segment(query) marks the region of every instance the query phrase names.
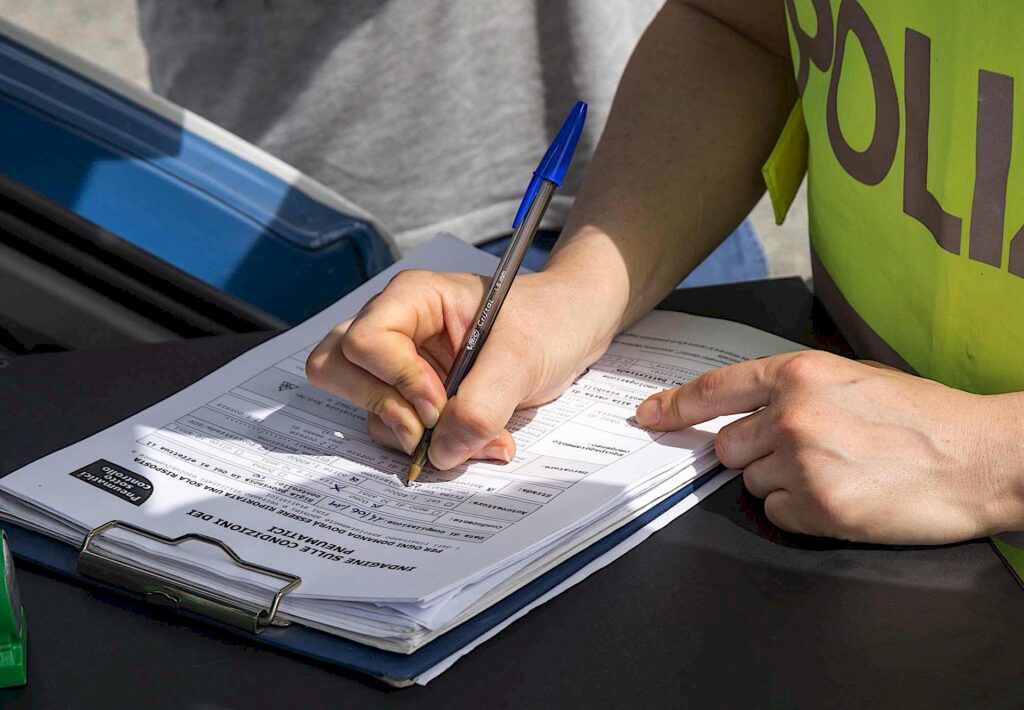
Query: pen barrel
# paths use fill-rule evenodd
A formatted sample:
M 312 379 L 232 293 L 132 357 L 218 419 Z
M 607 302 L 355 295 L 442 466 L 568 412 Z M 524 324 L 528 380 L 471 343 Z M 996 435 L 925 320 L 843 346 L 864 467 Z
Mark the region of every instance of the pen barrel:
M 512 237 L 509 244 L 499 262 L 471 329 L 449 372 L 446 382 L 446 393 L 448 398 L 455 396 L 460 385 L 484 345 L 525 256 L 540 226 L 541 221 L 557 186 L 548 180 L 543 180 L 531 205 Z

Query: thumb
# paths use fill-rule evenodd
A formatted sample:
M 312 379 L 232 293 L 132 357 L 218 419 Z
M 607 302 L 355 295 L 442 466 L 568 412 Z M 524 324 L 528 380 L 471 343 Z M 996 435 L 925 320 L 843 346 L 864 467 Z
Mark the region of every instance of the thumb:
M 446 403 L 433 434 L 428 456 L 436 467 L 443 470 L 451 468 L 477 455 L 485 448 L 487 457 L 509 460 L 515 455 L 515 442 L 504 427 L 523 398 L 515 384 L 525 378 L 521 365 L 503 351 L 485 348 L 454 396 Z
M 471 458 L 482 458 L 499 460 L 507 463 L 514 457 L 516 446 L 511 434 L 503 427 L 508 419 L 486 404 L 470 401 L 457 394 L 446 406 L 432 436 L 428 457 L 435 467 L 442 470 L 453 468 Z

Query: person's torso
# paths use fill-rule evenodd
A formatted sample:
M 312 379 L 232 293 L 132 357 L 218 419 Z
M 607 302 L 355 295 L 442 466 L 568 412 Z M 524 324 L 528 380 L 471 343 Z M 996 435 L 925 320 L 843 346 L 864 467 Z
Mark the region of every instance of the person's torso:
M 1017 47 L 1024 36 L 1024 3 L 1017 0 L 786 0 L 792 53 L 808 135 L 808 201 L 816 290 L 862 355 L 899 362 L 928 377 L 972 392 L 1024 391 L 1024 252 L 1024 81 L 1024 53 Z
M 248 0 L 140 1 L 141 25 L 155 90 L 266 149 L 358 203 L 391 227 L 404 249 L 444 228 L 474 242 L 508 231 L 527 180 L 567 112 L 579 98 L 590 102 L 591 110 L 575 163 L 547 221 L 560 224 L 581 178 L 629 54 L 661 0 L 622 0 L 594 3 L 583 0 L 424 2 L 417 0 L 347 0 L 255 3 Z

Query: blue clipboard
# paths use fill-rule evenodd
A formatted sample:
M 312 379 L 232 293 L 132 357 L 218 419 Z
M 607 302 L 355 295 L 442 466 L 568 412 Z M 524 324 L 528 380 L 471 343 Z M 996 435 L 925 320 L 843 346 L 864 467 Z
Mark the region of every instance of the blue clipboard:
M 470 644 L 569 578 L 585 566 L 634 534 L 679 503 L 721 471 L 720 467 L 701 476 L 640 516 L 614 531 L 502 600 L 411 654 L 406 655 L 381 650 L 297 624 L 284 627 L 269 627 L 257 634 L 184 611 L 173 612 L 228 631 L 254 642 L 277 648 L 328 664 L 371 676 L 395 687 L 411 686 L 421 674 Z M 78 549 L 36 532 L 5 522 L 2 526 L 7 533 L 11 549 L 16 558 L 32 563 L 88 586 L 101 588 L 142 602 L 141 596 L 82 575 L 77 571 Z

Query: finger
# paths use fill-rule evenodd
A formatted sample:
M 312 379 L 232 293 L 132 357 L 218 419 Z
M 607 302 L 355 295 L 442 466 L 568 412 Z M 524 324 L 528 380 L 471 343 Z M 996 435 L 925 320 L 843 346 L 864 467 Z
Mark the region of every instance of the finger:
M 445 379 L 454 361 L 454 354 L 449 350 L 438 347 L 419 347 L 420 354 L 434 370 L 442 381 Z
M 426 426 L 435 426 L 445 403 L 444 385 L 431 362 L 423 357 L 416 345 L 449 330 L 459 330 L 446 334 L 454 340 L 462 337 L 465 324 L 447 322 L 442 294 L 437 291 L 436 276 L 413 272 L 401 272 L 374 301 L 366 306 L 354 320 L 342 340 L 342 349 L 348 360 L 399 391 L 414 407 Z
M 398 450 L 405 450 L 405 447 L 399 441 L 391 428 L 384 424 L 380 417 L 374 414 L 368 414 L 367 419 L 367 429 L 373 441 L 386 447 Z
M 503 429 L 499 435 L 482 449 L 474 454 L 471 458 L 495 461 L 503 463 L 509 463 L 514 456 L 516 445 L 514 439 L 508 431 Z
M 515 452 L 515 443 L 504 427 L 523 398 L 521 386 L 532 378 L 522 371 L 522 361 L 509 344 L 492 337 L 482 351 L 453 398 L 447 403 L 433 436 L 429 457 L 437 468 L 447 469 L 464 461 L 489 442 L 499 438 L 506 446 L 506 460 L 511 460 Z
M 469 458 L 473 459 L 507 463 L 511 461 L 510 451 L 514 451 L 514 441 L 509 443 L 510 436 L 506 430 L 502 435 L 490 442 Z M 368 431 L 375 442 L 393 449 L 403 450 L 404 444 L 399 441 L 392 429 L 382 422 L 378 416 L 372 414 L 368 416 Z
M 743 468 L 752 462 L 769 455 L 773 450 L 773 443 L 770 426 L 766 420 L 767 410 L 761 410 L 727 425 L 718 432 L 715 441 L 715 449 L 717 457 L 721 463 L 730 468 Z
M 503 430 L 517 407 L 524 401 L 538 379 L 529 369 L 538 359 L 523 351 L 520 332 L 502 326 L 500 320 L 497 327 L 493 332 L 460 386 L 457 393 L 447 404 L 435 430 L 429 455 L 435 466 L 444 469 L 457 465 L 481 449 L 486 443 L 499 438 L 506 444 L 509 460 L 515 454 L 515 441 Z
M 439 469 L 446 470 L 458 465 L 473 457 L 487 457 L 508 462 L 514 457 L 516 449 L 515 441 L 503 426 L 511 414 L 505 415 L 502 405 L 492 402 L 477 402 L 462 396 L 461 393 L 450 400 L 443 411 L 438 427 L 434 431 L 428 455 L 431 462 Z M 479 453 L 488 446 L 487 454 Z
M 445 402 L 445 394 L 442 380 L 430 362 L 420 356 L 413 342 L 401 334 L 379 329 L 375 324 L 365 324 L 361 328 L 357 320 L 341 343 L 343 353 L 347 360 L 398 391 L 402 397 L 411 403 L 424 425 L 435 426 Z
M 803 524 L 797 499 L 788 491 L 779 489 L 772 492 L 766 497 L 764 505 L 766 517 L 775 525 L 785 530 L 796 533 L 808 533 Z
M 775 384 L 779 368 L 798 353 L 789 353 L 744 362 L 709 371 L 692 381 L 675 388 L 655 394 L 643 402 L 637 410 L 637 423 L 647 428 L 664 431 L 682 429 L 723 415 L 750 412 L 768 404 Z
M 777 456 L 771 454 L 765 457 L 749 463 L 743 470 L 743 480 L 745 488 L 753 495 L 758 498 L 765 499 L 770 496 L 774 491 L 787 490 L 788 481 L 785 468 L 781 464 Z
M 470 457 L 472 459 L 494 461 L 502 463 L 507 463 L 511 461 L 510 451 L 514 451 L 514 441 L 510 442 L 511 436 L 507 431 L 503 431 L 501 435 L 490 442 Z M 370 414 L 368 418 L 368 431 L 374 441 L 390 448 L 402 450 L 402 446 L 391 429 L 381 421 L 378 416 Z
M 313 350 L 307 360 L 306 369 L 307 378 L 315 386 L 364 408 L 393 434 L 389 445 L 410 454 L 423 434 L 423 424 L 419 415 L 409 402 L 402 397 L 399 392 L 348 361 L 338 347 L 339 334 L 333 332 Z

